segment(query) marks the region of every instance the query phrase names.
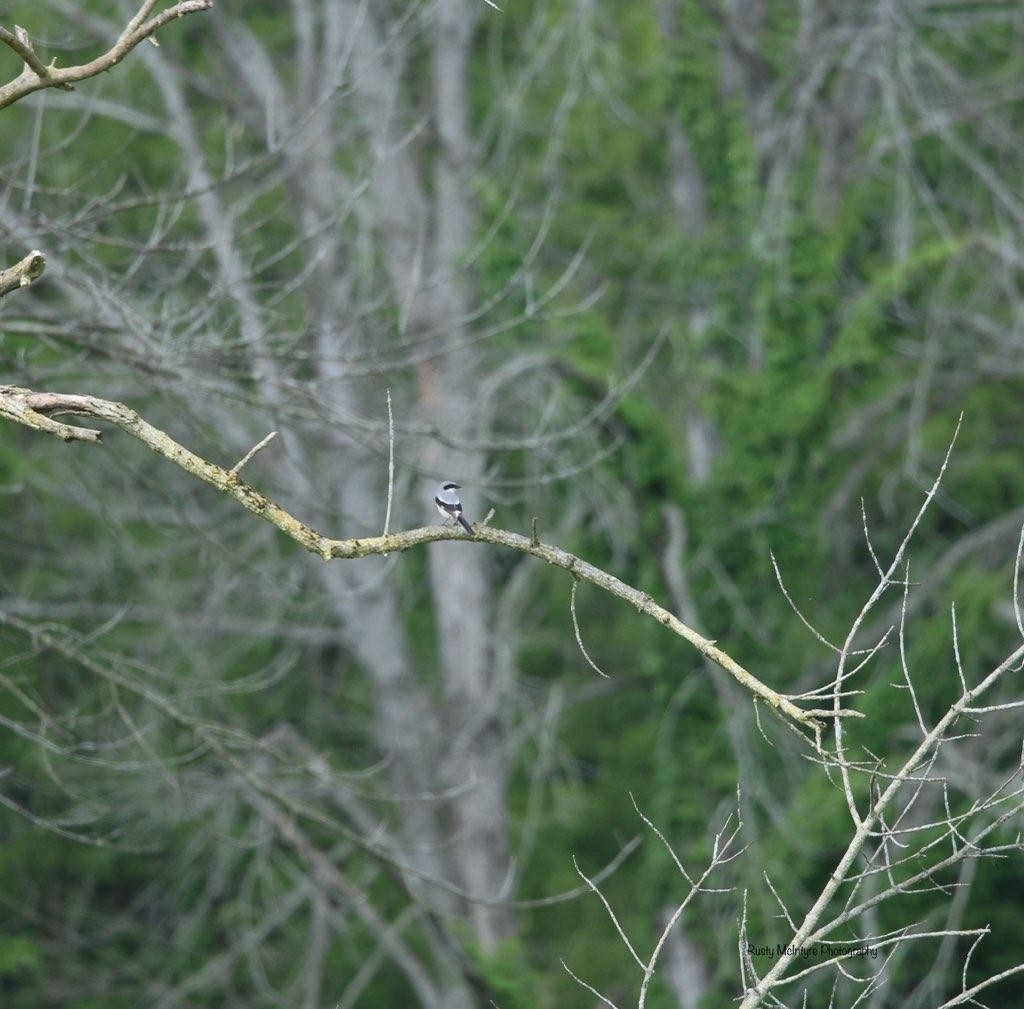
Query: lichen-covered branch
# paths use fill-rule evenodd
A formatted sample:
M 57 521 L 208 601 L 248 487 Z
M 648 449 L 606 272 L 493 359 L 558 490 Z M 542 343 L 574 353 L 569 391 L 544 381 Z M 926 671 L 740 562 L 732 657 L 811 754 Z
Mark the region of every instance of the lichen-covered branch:
M 15 53 L 25 63 L 20 75 L 0 87 L 0 110 L 34 92 L 53 87 L 65 90 L 73 90 L 74 84 L 102 73 L 117 65 L 129 52 L 172 20 L 194 13 L 211 9 L 214 0 L 182 0 L 157 14 L 152 14 L 160 0 L 145 0 L 111 47 L 105 52 L 87 63 L 63 68 L 57 67 L 55 59 L 46 65 L 35 52 L 28 34 L 17 25 L 12 31 L 0 25 L 0 41 Z
M 241 479 L 237 473 L 206 461 L 145 421 L 136 411 L 124 404 L 82 395 L 40 392 L 13 386 L 0 386 L 0 416 L 69 441 L 101 441 L 100 430 L 73 426 L 52 419 L 53 415 L 68 414 L 83 416 L 111 423 L 195 476 L 223 492 L 325 560 L 350 559 L 401 552 L 426 543 L 444 540 L 461 540 L 505 547 L 537 558 L 622 599 L 694 646 L 701 654 L 734 677 L 749 692 L 802 729 L 819 736 L 821 725 L 815 712 L 807 712 L 760 681 L 713 642 L 698 633 L 646 594 L 564 549 L 513 532 L 482 525 L 475 526 L 472 538 L 458 527 L 427 527 L 367 538 L 331 539 L 307 525 Z
M 43 273 L 45 266 L 45 256 L 39 250 L 33 250 L 20 261 L 7 269 L 0 270 L 0 297 L 30 285 Z

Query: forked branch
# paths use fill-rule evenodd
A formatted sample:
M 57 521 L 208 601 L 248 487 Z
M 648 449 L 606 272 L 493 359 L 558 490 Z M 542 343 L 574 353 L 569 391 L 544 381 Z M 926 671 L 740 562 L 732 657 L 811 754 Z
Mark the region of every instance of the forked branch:
M 214 0 L 183 0 L 156 14 L 152 13 L 160 0 L 145 0 L 111 47 L 99 56 L 84 64 L 62 68 L 57 67 L 55 58 L 48 65 L 39 58 L 27 33 L 17 25 L 12 31 L 0 25 L 0 40 L 22 60 L 24 65 L 19 75 L 0 87 L 0 110 L 34 92 L 49 88 L 73 90 L 75 83 L 93 77 L 114 67 L 136 46 L 173 20 L 194 13 L 211 9 Z

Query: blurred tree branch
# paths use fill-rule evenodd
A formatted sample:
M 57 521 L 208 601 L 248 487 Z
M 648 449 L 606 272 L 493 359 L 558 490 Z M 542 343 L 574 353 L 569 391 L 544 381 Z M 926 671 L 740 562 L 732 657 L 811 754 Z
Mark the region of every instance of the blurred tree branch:
M 57 437 L 64 441 L 101 441 L 102 435 L 98 429 L 73 426 L 51 419 L 53 414 L 82 415 L 110 422 L 201 480 L 222 491 L 324 560 L 357 558 L 403 551 L 429 542 L 470 539 L 461 529 L 434 526 L 367 538 L 332 539 L 313 529 L 238 477 L 237 473 L 205 460 L 144 420 L 137 412 L 124 404 L 83 395 L 40 392 L 13 386 L 0 386 L 0 416 Z M 820 741 L 821 715 L 835 713 L 804 710 L 757 679 L 726 653 L 659 604 L 651 596 L 565 550 L 519 534 L 478 524 L 472 540 L 527 553 L 621 598 L 692 644 L 701 654 L 734 677 L 746 689 Z
M 114 67 L 134 48 L 172 20 L 193 13 L 210 9 L 214 0 L 184 0 L 153 16 L 153 12 L 160 0 L 146 0 L 127 24 L 111 48 L 88 63 L 58 69 L 55 59 L 45 65 L 35 52 L 27 32 L 17 25 L 12 31 L 0 25 L 0 40 L 24 61 L 24 68 L 18 76 L 0 87 L 0 109 L 5 108 L 31 93 L 53 87 L 72 91 L 75 83 L 93 77 Z

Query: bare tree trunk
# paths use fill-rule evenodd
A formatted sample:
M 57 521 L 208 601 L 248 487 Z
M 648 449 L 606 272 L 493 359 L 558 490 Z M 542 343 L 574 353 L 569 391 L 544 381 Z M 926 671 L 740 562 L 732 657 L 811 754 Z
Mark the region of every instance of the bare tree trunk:
M 669 174 L 669 193 L 681 227 L 688 236 L 695 238 L 703 232 L 707 224 L 707 210 L 704 184 L 701 172 L 689 138 L 682 124 L 680 110 L 669 107 L 666 117 L 666 140 Z M 659 10 L 659 18 L 663 33 L 667 40 L 671 51 L 678 41 L 680 12 L 678 0 L 663 0 Z
M 698 1009 L 709 988 L 709 969 L 697 945 L 684 933 L 681 920 L 668 934 L 663 956 L 666 980 L 680 1009 Z M 668 922 L 674 909 L 671 904 L 664 910 L 660 924 L 663 929 Z
M 770 67 L 760 49 L 760 37 L 766 18 L 766 0 L 728 0 L 720 17 L 724 30 L 724 42 L 720 63 L 720 88 L 725 97 L 740 97 L 747 114 L 750 131 L 760 154 L 764 156 L 770 144 L 771 101 L 769 91 L 772 81 Z
M 495 674 L 494 649 L 490 639 L 492 608 L 484 553 L 468 546 L 435 543 L 429 553 L 448 716 L 454 744 L 449 757 L 450 772 L 471 782 L 454 800 L 457 827 L 456 850 L 461 878 L 469 892 L 488 897 L 499 896 L 508 876 L 507 769 L 501 715 L 500 682 Z M 439 0 L 434 50 L 435 117 L 439 146 L 435 170 L 435 325 L 445 331 L 450 349 L 437 363 L 437 392 L 424 401 L 425 412 L 440 429 L 455 438 L 471 435 L 479 425 L 480 410 L 474 399 L 478 352 L 461 346 L 469 332 L 465 322 L 473 306 L 469 278 L 459 271 L 459 260 L 468 250 L 474 235 L 474 213 L 468 193 L 474 154 L 470 138 L 467 67 L 472 29 L 478 10 L 465 0 Z M 507 909 L 473 903 L 469 910 L 476 937 L 485 950 L 491 951 L 514 930 L 514 919 Z M 431 463 L 473 487 L 484 475 L 481 453 L 455 449 Z
M 388 762 L 389 785 L 401 799 L 398 835 L 406 848 L 398 856 L 429 877 L 441 880 L 449 878 L 438 816 L 440 801 L 432 797 L 439 790 L 440 734 L 436 713 L 423 685 L 416 677 L 393 585 L 380 569 L 384 560 L 376 560 L 369 569 L 346 571 L 333 564 L 316 568 L 342 636 L 372 685 L 375 699 L 373 733 L 377 747 Z M 335 233 L 320 235 L 323 221 L 332 217 L 338 179 L 332 167 L 332 149 L 328 131 L 312 129 L 312 139 L 292 157 L 291 186 L 305 234 L 318 235 L 317 262 L 309 284 L 320 371 L 339 409 L 358 413 L 359 405 L 344 382 L 336 336 L 347 302 Z M 156 54 L 149 54 L 182 150 L 193 169 L 193 182 L 201 192 L 200 205 L 223 285 L 238 310 L 244 342 L 254 352 L 253 367 L 263 400 L 273 411 L 283 388 L 276 362 L 260 352 L 267 344 L 258 305 L 229 215 L 220 200 L 187 108 L 179 75 Z M 358 522 L 360 531 L 375 530 L 373 522 L 383 519 L 384 498 L 376 493 L 382 475 L 372 454 L 329 438 L 326 453 L 340 465 L 316 465 L 311 448 L 282 425 L 290 481 L 300 499 L 311 500 L 325 493 L 337 503 L 337 515 Z M 439 972 L 445 1009 L 472 1004 L 460 970 L 445 942 L 428 935 Z M 283 105 L 285 92 L 268 71 L 269 61 L 260 61 L 255 39 L 249 37 L 247 80 L 255 93 Z M 451 912 L 450 899 L 442 889 L 425 894 L 419 882 L 406 880 L 427 904 Z M 314 486 L 313 473 L 328 485 Z

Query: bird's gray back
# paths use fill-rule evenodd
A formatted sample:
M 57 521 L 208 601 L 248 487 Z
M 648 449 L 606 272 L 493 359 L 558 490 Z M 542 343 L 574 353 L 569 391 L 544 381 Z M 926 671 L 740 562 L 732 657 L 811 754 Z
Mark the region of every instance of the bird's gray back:
M 445 504 L 452 505 L 458 505 L 460 501 L 457 491 L 445 489 L 443 484 L 438 487 L 435 498 Z

